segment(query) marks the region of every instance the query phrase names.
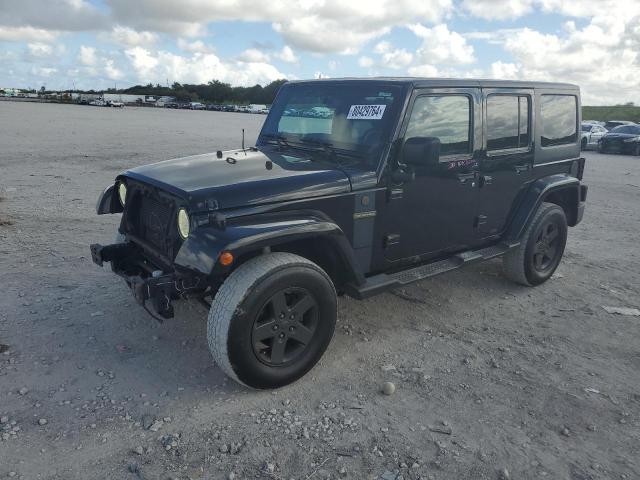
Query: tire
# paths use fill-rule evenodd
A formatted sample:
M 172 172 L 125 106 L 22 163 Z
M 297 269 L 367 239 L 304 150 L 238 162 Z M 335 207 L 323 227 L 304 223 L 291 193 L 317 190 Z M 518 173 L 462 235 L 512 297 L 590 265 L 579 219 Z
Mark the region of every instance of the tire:
M 535 286 L 544 282 L 552 276 L 561 260 L 566 244 L 568 227 L 564 211 L 560 206 L 550 203 L 542 203 L 522 237 L 521 244 L 516 248 L 506 253 L 503 258 L 503 268 L 505 276 L 515 282 L 527 286 Z
M 215 296 L 208 317 L 207 333 L 209 348 L 216 363 L 229 377 L 246 386 L 257 389 L 269 389 L 285 386 L 301 378 L 318 362 L 328 346 L 334 333 L 337 311 L 337 300 L 335 288 L 329 276 L 316 264 L 302 257 L 288 253 L 278 252 L 259 256 L 248 261 L 236 269 L 224 282 Z

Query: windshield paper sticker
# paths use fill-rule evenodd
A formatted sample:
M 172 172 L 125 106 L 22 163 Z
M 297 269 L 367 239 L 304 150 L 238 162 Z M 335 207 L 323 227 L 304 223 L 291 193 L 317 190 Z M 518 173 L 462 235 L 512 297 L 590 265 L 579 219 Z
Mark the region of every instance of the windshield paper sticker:
M 347 119 L 359 119 L 374 120 L 378 120 L 382 119 L 386 106 L 387 105 L 352 105 L 347 116 Z

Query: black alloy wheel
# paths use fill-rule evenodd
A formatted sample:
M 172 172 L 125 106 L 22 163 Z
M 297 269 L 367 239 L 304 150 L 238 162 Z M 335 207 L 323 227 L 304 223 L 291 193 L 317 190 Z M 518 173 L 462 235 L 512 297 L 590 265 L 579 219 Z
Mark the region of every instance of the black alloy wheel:
M 552 266 L 556 264 L 556 260 L 560 249 L 560 236 L 559 227 L 551 218 L 548 221 L 542 224 L 535 242 L 533 253 L 533 267 L 540 273 L 544 273 Z
M 563 208 L 555 204 L 544 202 L 539 208 L 531 222 L 522 236 L 520 244 L 515 248 L 506 253 L 503 258 L 504 274 L 510 279 L 522 285 L 531 286 L 539 285 L 551 277 L 562 259 L 566 243 L 568 230 L 566 217 Z
M 252 333 L 252 344 L 254 353 L 259 360 L 269 366 L 282 366 L 294 362 L 302 355 L 312 342 L 318 325 L 319 311 L 317 302 L 307 289 L 293 287 L 281 290 L 271 296 L 263 306 L 254 322 Z
M 231 378 L 248 387 L 259 389 L 278 388 L 296 381 L 314 367 L 327 348 L 333 335 L 337 316 L 337 295 L 332 280 L 322 268 L 305 258 L 286 252 L 273 252 L 250 259 L 232 272 L 215 295 L 209 314 L 207 331 L 209 347 L 218 366 Z

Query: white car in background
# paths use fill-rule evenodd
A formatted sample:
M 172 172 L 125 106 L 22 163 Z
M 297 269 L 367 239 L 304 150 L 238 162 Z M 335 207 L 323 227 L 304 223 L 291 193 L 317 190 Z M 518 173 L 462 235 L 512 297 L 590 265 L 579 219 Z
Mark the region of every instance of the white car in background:
M 603 136 L 607 133 L 607 129 L 600 125 L 595 123 L 583 122 L 581 126 L 581 150 L 593 149 L 597 149 L 598 143 Z

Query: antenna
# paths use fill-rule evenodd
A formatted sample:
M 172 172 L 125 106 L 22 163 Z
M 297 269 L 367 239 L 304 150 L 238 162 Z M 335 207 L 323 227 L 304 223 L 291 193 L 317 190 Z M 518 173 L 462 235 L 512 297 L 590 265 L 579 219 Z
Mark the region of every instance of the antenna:
M 245 130 L 243 127 L 242 132 L 242 150 L 245 151 L 245 155 L 246 154 L 245 147 Z

